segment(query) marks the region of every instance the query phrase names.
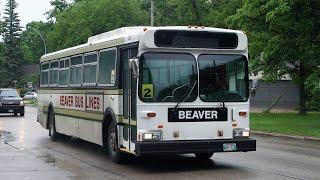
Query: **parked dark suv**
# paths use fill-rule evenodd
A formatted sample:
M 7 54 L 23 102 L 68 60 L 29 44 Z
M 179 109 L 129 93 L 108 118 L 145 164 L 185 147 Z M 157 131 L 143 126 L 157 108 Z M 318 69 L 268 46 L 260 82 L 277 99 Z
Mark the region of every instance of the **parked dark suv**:
M 14 113 L 15 117 L 19 112 L 20 116 L 24 116 L 25 112 L 24 105 L 24 103 L 22 99 L 18 93 L 15 89 L 0 89 L 0 113 Z

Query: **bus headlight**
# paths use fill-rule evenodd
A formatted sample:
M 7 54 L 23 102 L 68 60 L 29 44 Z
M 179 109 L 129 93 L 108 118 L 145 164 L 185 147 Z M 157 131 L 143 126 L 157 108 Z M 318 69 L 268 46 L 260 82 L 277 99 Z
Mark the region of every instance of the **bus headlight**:
M 138 137 L 141 135 L 142 135 L 142 141 L 161 141 L 162 139 L 162 131 L 158 130 L 153 130 L 155 131 L 140 131 Z M 138 140 L 139 142 L 139 139 Z
M 237 128 L 233 130 L 233 136 L 234 138 L 245 137 L 249 137 L 250 135 L 250 130 L 248 129 L 241 128 Z
M 23 106 L 24 106 L 24 101 L 23 100 L 19 102 L 21 103 L 18 105 Z

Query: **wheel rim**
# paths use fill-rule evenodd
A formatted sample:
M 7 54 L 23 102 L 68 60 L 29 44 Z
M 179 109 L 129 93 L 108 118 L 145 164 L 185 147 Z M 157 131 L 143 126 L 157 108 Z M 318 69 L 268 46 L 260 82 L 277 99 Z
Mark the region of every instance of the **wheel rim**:
M 109 148 L 111 151 L 113 153 L 117 151 L 117 147 L 116 134 L 115 129 L 112 129 L 112 131 L 109 135 L 109 141 L 108 143 L 110 148 Z
M 52 136 L 53 132 L 53 127 L 54 126 L 50 125 L 50 136 Z
M 53 136 L 54 132 L 54 126 L 53 122 L 54 124 L 53 119 L 51 113 L 50 116 L 49 120 L 50 122 L 49 121 L 50 125 L 49 135 L 52 136 Z

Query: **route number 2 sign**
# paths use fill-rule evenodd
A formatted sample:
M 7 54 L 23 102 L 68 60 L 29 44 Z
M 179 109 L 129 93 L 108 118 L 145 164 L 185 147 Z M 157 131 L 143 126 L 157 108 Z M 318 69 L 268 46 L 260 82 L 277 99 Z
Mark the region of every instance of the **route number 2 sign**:
M 153 84 L 143 84 L 142 87 L 142 97 L 145 98 L 153 98 L 154 96 L 154 89 Z

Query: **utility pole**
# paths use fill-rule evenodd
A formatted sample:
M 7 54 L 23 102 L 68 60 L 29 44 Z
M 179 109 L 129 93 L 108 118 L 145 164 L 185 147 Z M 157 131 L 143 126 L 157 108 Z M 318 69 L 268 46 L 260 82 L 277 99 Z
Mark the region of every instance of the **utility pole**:
M 151 0 L 151 7 L 150 11 L 151 15 L 151 26 L 154 26 L 154 0 Z

